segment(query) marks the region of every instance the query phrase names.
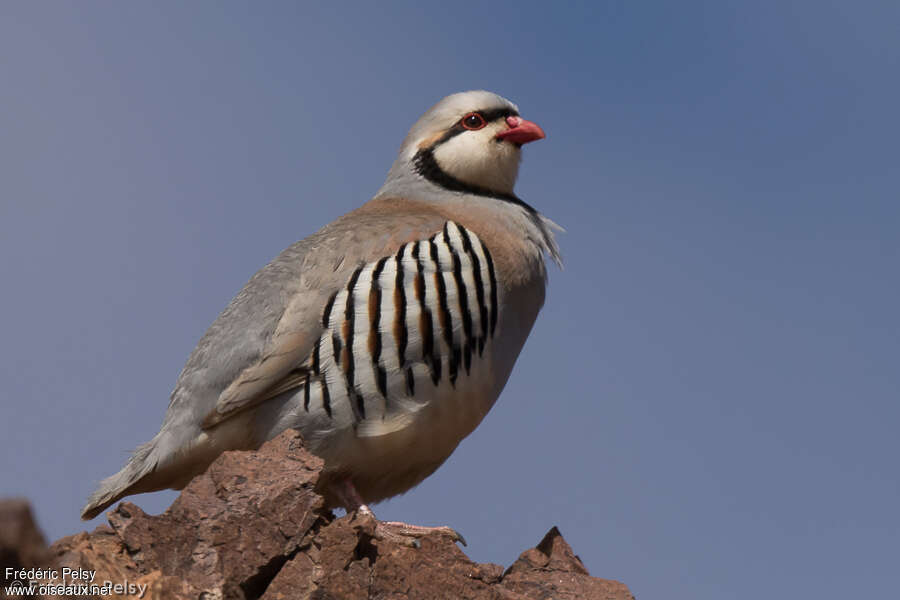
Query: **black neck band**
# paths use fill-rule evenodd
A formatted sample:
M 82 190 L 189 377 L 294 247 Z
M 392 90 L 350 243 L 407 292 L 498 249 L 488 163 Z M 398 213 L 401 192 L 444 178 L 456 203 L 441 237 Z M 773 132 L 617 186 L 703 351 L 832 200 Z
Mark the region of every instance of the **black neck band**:
M 418 150 L 412 161 L 415 171 L 429 181 L 447 190 L 492 198 L 512 203 L 522 207 L 531 215 L 536 215 L 538 211 L 512 193 L 497 192 L 484 187 L 466 183 L 450 175 L 440 168 L 434 156 L 432 148 Z

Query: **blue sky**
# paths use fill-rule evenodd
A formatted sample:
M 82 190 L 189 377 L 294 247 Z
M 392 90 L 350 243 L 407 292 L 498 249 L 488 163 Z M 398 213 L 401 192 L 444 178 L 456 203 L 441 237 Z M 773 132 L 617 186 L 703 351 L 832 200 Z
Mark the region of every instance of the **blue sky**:
M 547 302 L 504 393 L 488 417 L 436 474 L 410 493 L 375 507 L 380 517 L 454 526 L 468 538 L 471 558 L 507 565 L 556 524 L 594 575 L 625 581 L 639 598 L 884 597 L 894 591 L 899 521 L 900 337 L 898 111 L 900 104 L 900 6 L 895 2 L 688 2 L 376 3 L 325 7 L 295 3 L 4 3 L 0 8 L 0 258 L 2 293 L 0 364 L 5 412 L 0 437 L 0 494 L 28 496 L 49 539 L 83 530 L 77 512 L 98 479 L 118 470 L 132 448 L 157 432 L 177 373 L 198 338 L 241 285 L 280 250 L 368 199 L 378 189 L 410 124 L 446 93 L 483 87 L 510 98 L 549 134 L 526 148 L 517 193 L 567 229 L 560 239 L 567 266 L 552 270 Z M 175 495 L 167 492 L 133 498 L 149 512 L 163 511 Z

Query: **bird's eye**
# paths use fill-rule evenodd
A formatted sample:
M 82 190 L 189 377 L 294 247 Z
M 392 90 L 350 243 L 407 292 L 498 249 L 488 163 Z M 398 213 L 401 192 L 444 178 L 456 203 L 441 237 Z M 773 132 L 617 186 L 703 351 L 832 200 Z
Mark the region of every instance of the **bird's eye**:
M 480 113 L 474 112 L 468 114 L 462 118 L 461 123 L 464 128 L 470 130 L 477 130 L 486 126 L 486 122 L 483 116 Z

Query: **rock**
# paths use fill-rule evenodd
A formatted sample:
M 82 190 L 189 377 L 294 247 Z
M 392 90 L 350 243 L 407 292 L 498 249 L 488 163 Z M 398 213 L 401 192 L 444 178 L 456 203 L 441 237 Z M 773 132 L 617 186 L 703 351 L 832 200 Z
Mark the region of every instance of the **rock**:
M 11 567 L 15 570 L 29 569 L 47 564 L 49 557 L 48 549 L 43 535 L 38 528 L 34 520 L 30 506 L 27 500 L 18 498 L 0 500 L 0 566 L 4 567 L 0 575 L 0 579 L 4 588 L 17 578 L 6 578 L 6 569 Z
M 591 577 L 578 556 L 574 553 L 557 528 L 553 527 L 536 547 L 522 553 L 517 561 L 504 573 L 502 585 L 507 589 L 526 598 L 554 600 L 593 598 L 613 600 L 633 600 L 633 596 L 625 585 L 619 582 Z
M 397 599 L 460 598 L 483 599 L 594 598 L 609 600 L 634 600 L 624 584 L 591 577 L 555 526 L 534 549 L 527 550 L 505 573 L 500 565 L 473 563 L 450 538 L 437 534 L 422 538 L 418 549 L 375 538 L 376 521 L 369 515 L 351 514 L 338 519 L 323 509 L 323 499 L 314 491 L 323 463 L 304 449 L 299 433 L 288 430 L 255 452 L 237 451 L 223 453 L 204 474 L 194 479 L 165 513 L 157 516 L 147 515 L 137 506 L 126 501 L 108 514 L 110 525 L 57 540 L 45 554 L 30 552 L 46 567 L 96 570 L 95 581 L 147 586 L 143 599 L 263 600 L 364 598 Z M 16 551 L 33 546 L 12 544 Z

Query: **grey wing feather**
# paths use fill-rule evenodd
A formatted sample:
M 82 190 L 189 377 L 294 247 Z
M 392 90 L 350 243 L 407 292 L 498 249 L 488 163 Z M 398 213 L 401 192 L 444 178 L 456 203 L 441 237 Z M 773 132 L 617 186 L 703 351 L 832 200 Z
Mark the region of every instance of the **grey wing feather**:
M 176 383 L 166 419 L 187 417 L 196 423 L 202 421 L 204 427 L 210 427 L 262 400 L 265 391 L 287 375 L 304 360 L 321 329 L 314 308 L 321 292 L 310 285 L 310 278 L 304 275 L 310 252 L 315 251 L 321 232 L 291 246 L 254 275 L 209 328 L 190 356 Z
M 408 202 L 389 200 L 376 210 L 366 205 L 344 216 L 313 235 L 292 245 L 254 275 L 213 323 L 192 352 L 177 381 L 160 432 L 149 442 L 140 447 L 121 471 L 104 480 L 83 509 L 82 518 L 92 518 L 116 500 L 128 494 L 172 487 L 180 488 L 224 447 L 214 446 L 201 456 L 193 457 L 191 447 L 202 427 L 211 427 L 294 387 L 303 379 L 299 370 L 324 328 L 320 317 L 329 296 L 342 287 L 358 264 L 395 251 L 402 243 L 438 229 L 444 218 L 421 205 L 410 211 Z
M 189 358 L 177 381 L 165 421 L 186 419 L 207 429 L 272 397 L 275 391 L 282 392 L 302 382 L 295 371 L 310 354 L 323 329 L 321 321 L 322 311 L 330 295 L 343 286 L 356 266 L 397 248 L 408 239 L 439 228 L 444 221 L 441 215 L 418 215 L 400 229 L 392 216 L 359 215 L 354 211 L 287 249 L 254 275 L 207 331 Z

